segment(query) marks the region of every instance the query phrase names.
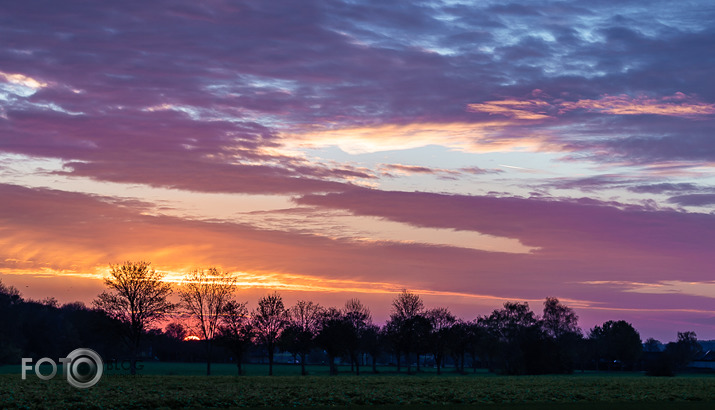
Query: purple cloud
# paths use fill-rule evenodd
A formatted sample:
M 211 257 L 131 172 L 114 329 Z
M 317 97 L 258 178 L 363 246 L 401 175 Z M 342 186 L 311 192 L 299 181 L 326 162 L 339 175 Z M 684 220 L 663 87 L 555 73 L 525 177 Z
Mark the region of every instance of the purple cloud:
M 714 238 L 711 229 L 715 227 L 715 219 L 712 215 L 687 214 L 671 211 L 654 211 L 641 207 L 584 199 L 562 200 L 529 199 L 513 197 L 504 197 L 444 195 L 425 193 L 385 192 L 370 190 L 355 190 L 343 193 L 306 196 L 297 200 L 298 204 L 344 209 L 359 215 L 375 216 L 418 226 L 472 230 L 487 234 L 518 239 L 526 245 L 540 248 L 535 255 L 572 259 L 595 266 L 611 265 L 608 269 L 604 269 L 600 276 L 613 276 L 630 275 L 627 270 L 636 269 L 632 274 L 635 278 L 647 272 L 648 278 L 664 280 L 673 273 L 651 265 L 635 269 L 644 259 L 670 265 L 670 269 L 675 269 L 687 257 L 691 268 L 690 273 L 681 273 L 703 281 L 708 277 L 706 266 L 710 261 L 709 245 Z M 609 261 L 604 261 L 600 255 L 609 255 Z
M 236 267 L 245 260 L 251 269 L 377 281 L 407 282 L 437 291 L 463 290 L 503 297 L 542 298 L 553 290 L 578 300 L 629 309 L 685 306 L 701 310 L 712 300 L 698 295 L 637 293 L 638 284 L 675 280 L 707 281 L 712 267 L 713 216 L 609 202 L 602 190 L 618 187 L 642 195 L 670 195 L 669 204 L 710 207 L 715 202 L 709 182 L 680 181 L 672 176 L 709 168 L 715 160 L 715 81 L 714 76 L 715 10 L 696 4 L 636 1 L 627 4 L 589 1 L 493 4 L 488 3 L 349 1 L 125 1 L 110 5 L 40 0 L 5 4 L 0 11 L 0 154 L 59 159 L 63 165 L 60 176 L 207 192 L 300 195 L 297 201 L 311 211 L 336 209 L 416 226 L 478 232 L 515 239 L 540 250 L 522 255 L 405 243 L 359 243 L 316 236 L 143 215 L 147 205 L 66 192 L 0 185 L 2 228 L 13 235 L 4 242 L 5 261 L 25 258 L 32 270 L 45 266 L 71 268 L 66 255 L 75 254 L 93 263 L 150 249 L 214 249 L 204 257 Z M 599 170 L 573 178 L 538 180 L 499 175 L 499 188 L 474 178 L 426 187 L 404 186 L 380 172 L 432 175 L 439 179 L 498 173 L 496 157 L 515 154 L 542 155 L 564 170 L 578 160 L 580 170 Z M 367 139 L 390 142 L 371 153 L 330 151 L 337 145 L 329 136 L 352 137 L 361 132 Z M 590 198 L 519 197 L 514 193 L 542 188 L 579 189 Z M 393 189 L 468 192 L 501 191 L 500 195 L 474 196 L 360 189 L 360 184 Z M 408 152 L 432 145 L 447 147 L 434 158 Z M 627 166 L 633 173 L 618 175 L 613 166 Z M 669 320 L 684 320 L 685 312 L 670 312 Z M 310 138 L 322 136 L 321 146 L 309 146 Z M 388 148 L 406 154 L 391 158 Z
M 676 204 L 683 206 L 702 206 L 715 205 L 715 194 L 690 194 L 686 195 L 673 196 L 669 198 L 668 202 Z
M 147 108 L 168 105 L 194 113 L 184 121 L 205 129 L 216 128 L 215 120 L 231 120 L 212 132 L 223 139 L 242 131 L 240 123 L 265 126 L 262 139 L 254 135 L 246 139 L 256 146 L 279 143 L 279 130 L 330 121 L 350 126 L 386 123 L 484 121 L 489 118 L 466 111 L 468 104 L 484 104 L 507 95 L 525 95 L 538 88 L 567 106 L 588 108 L 584 101 L 597 101 L 604 95 L 699 95 L 705 105 L 715 102 L 711 76 L 712 62 L 702 58 L 713 45 L 709 24 L 693 24 L 688 14 L 695 11 L 669 7 L 672 23 L 653 28 L 635 3 L 617 13 L 608 6 L 551 4 L 545 5 L 518 4 L 482 8 L 440 4 L 401 5 L 308 2 L 261 5 L 251 2 L 215 2 L 199 5 L 189 2 L 142 4 L 128 1 L 110 9 L 66 2 L 60 12 L 54 4 L 12 5 L 0 12 L 1 34 L 9 46 L 0 51 L 3 72 L 23 74 L 50 84 L 28 97 L 16 96 L 4 104 L 3 131 L 28 135 L 42 146 L 58 146 L 58 142 L 19 121 L 18 110 L 34 115 L 53 106 L 91 118 L 127 117 L 116 110 L 140 111 Z M 589 153 L 599 153 L 596 161 L 612 154 L 640 162 L 670 159 L 712 160 L 710 139 L 706 138 L 712 119 L 693 124 L 672 118 L 652 120 L 589 119 L 575 112 L 557 126 L 583 124 L 581 131 L 551 134 L 554 144 Z M 142 131 L 116 127 L 117 133 L 130 140 Z M 503 134 L 519 134 L 522 126 L 506 127 Z M 699 21 L 707 21 L 707 11 L 698 10 Z M 562 16 L 555 20 L 544 19 L 545 13 Z M 159 112 L 148 116 L 162 122 Z M 601 136 L 595 141 L 588 136 L 597 133 Z M 680 78 L 677 84 L 663 79 Z
M 633 186 L 628 188 L 628 190 L 636 193 L 657 194 L 669 192 L 696 191 L 700 189 L 696 184 L 690 183 L 657 183 L 659 184 L 639 185 Z

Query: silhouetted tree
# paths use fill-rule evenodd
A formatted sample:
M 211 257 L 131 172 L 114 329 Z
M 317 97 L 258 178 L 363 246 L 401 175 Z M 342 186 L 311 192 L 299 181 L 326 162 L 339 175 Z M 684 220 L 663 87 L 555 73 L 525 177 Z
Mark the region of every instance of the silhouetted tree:
M 4 284 L 0 278 L 0 309 L 23 302 L 19 292 L 16 287 L 9 285 Z
M 465 347 L 466 350 L 469 354 L 473 362 L 471 362 L 474 374 L 479 364 L 483 362 L 486 355 L 486 350 L 485 346 L 486 338 L 486 331 L 478 320 L 475 320 L 467 322 L 463 322 L 464 329 Z M 451 328 L 449 333 L 452 333 Z
M 376 363 L 377 359 L 384 349 L 385 338 L 379 326 L 370 323 L 364 330 L 362 337 L 362 348 L 371 356 L 372 368 L 373 373 L 377 374 L 378 372 Z
M 269 362 L 269 375 L 273 375 L 273 366 L 275 346 L 282 331 L 288 323 L 286 310 L 281 296 L 276 291 L 273 294 L 267 295 L 259 299 L 257 308 L 253 315 L 254 326 L 258 341 L 266 346 Z
M 643 351 L 646 352 L 651 353 L 655 353 L 662 352 L 664 348 L 663 344 L 659 341 L 651 337 L 646 340 L 643 346 Z
M 644 346 L 646 361 L 645 359 L 646 374 L 653 376 L 675 376 L 677 372 L 684 370 L 688 364 L 697 358 L 702 352 L 702 347 L 698 341 L 695 332 L 677 332 L 677 341 L 668 343 L 663 351 L 655 350 L 657 341 L 651 338 L 647 340 Z
M 423 312 L 424 308 L 424 304 L 419 295 L 410 292 L 405 289 L 403 289 L 401 293 L 392 301 L 392 313 L 401 318 L 411 318 Z
M 448 335 L 448 351 L 454 362 L 455 366 L 455 371 L 458 373 L 465 373 L 466 355 L 472 342 L 472 332 L 474 331 L 472 323 L 459 319 L 449 328 Z
M 631 369 L 638 363 L 650 375 L 675 375 L 703 352 L 694 332 L 679 332 L 677 340 L 664 346 L 652 337 L 643 346 L 637 331 L 626 321 L 609 321 L 590 330 L 586 339 L 582 335 L 575 312 L 552 296 L 545 299 L 543 317 L 537 317 L 526 302 L 508 302 L 488 315 L 468 322 L 458 319 L 445 308 L 425 309 L 419 296 L 404 290 L 393 301 L 390 317 L 382 329 L 372 323 L 370 310 L 357 299 L 348 300 L 343 308 L 324 309 L 312 302 L 300 301 L 286 311 L 281 297 L 275 292 L 260 299 L 256 310 L 250 315 L 245 303 L 236 303 L 231 297 L 234 280 L 229 274 L 215 270 L 190 272 L 180 291 L 181 298 L 196 319 L 198 334 L 204 337 L 204 342 L 185 342 L 187 330 L 181 322 L 168 323 L 163 333 L 150 327 L 176 307 L 167 301 L 172 289 L 148 264 L 128 262 L 122 265 L 110 265 L 111 273 L 105 282 L 109 288 L 94 300 L 97 309 L 89 309 L 78 301 L 60 306 L 55 298 L 49 297 L 36 301 L 22 299 L 16 288 L 0 283 L 0 362 L 17 362 L 20 357 L 59 357 L 77 346 L 87 346 L 112 359 L 124 353 L 115 345 L 122 342 L 111 330 L 120 330 L 132 355 L 132 373 L 135 373 L 140 338 L 160 360 L 195 360 L 201 356 L 201 345 L 207 349 L 207 375 L 211 367 L 211 339 L 221 343 L 226 349 L 216 350 L 228 356 L 230 351 L 235 357 L 239 376 L 242 372 L 243 358 L 254 342 L 265 346 L 269 361 L 269 375 L 273 374 L 274 355 L 277 342 L 297 360 L 300 355 L 301 373 L 305 374 L 306 356 L 317 346 L 327 355 L 331 376 L 338 373 L 336 359 L 349 358 L 357 375 L 363 363 L 362 355 L 366 353 L 372 357 L 373 372 L 377 373 L 376 363 L 381 352 L 394 351 L 400 372 L 401 360 L 408 359 L 408 373 L 415 355 L 419 366 L 421 353 L 432 354 L 438 375 L 444 372 L 445 358 L 452 356 L 457 373 L 464 373 L 469 355 L 474 372 L 478 366 L 485 365 L 492 371 L 511 374 L 527 374 L 572 372 L 579 363 L 582 370 L 588 361 L 595 359 L 596 367 Z M 209 288 L 222 284 L 223 288 Z
M 386 350 L 390 351 L 395 354 L 396 360 L 397 370 L 398 374 L 401 370 L 401 356 L 404 351 L 403 348 L 404 342 L 401 334 L 402 322 L 400 318 L 393 314 L 381 329 L 381 333 L 383 337 L 383 341 L 388 348 Z
M 345 339 L 347 352 L 351 360 L 351 364 L 355 367 L 356 375 L 360 374 L 359 354 L 362 346 L 361 344 L 362 338 L 366 330 L 372 323 L 372 318 L 370 310 L 357 299 L 351 299 L 346 302 L 343 312 L 343 316 L 345 320 L 352 328 Z
M 427 346 L 425 342 L 428 337 L 430 330 L 430 324 L 427 318 L 421 314 L 406 318 L 392 314 L 386 325 L 386 330 L 393 346 L 397 354 L 398 366 L 398 373 L 400 370 L 400 353 L 404 353 L 407 364 L 408 375 L 412 372 L 411 367 L 412 363 L 411 358 L 411 353 L 415 353 L 416 357 L 417 369 L 419 372 L 419 355 Z
M 425 311 L 425 316 L 430 324 L 430 331 L 428 337 L 429 346 L 434 359 L 437 370 L 437 374 L 441 374 L 443 362 L 449 340 L 449 333 L 456 320 L 455 316 L 445 308 L 436 308 Z
M 427 317 L 422 312 L 406 322 L 411 326 L 410 336 L 408 340 L 410 340 L 409 346 L 411 346 L 416 355 L 416 371 L 420 372 L 420 359 L 421 355 L 426 354 L 429 350 L 429 335 L 431 331 L 431 325 Z M 408 372 L 410 369 L 410 363 L 408 363 Z
M 607 362 L 609 368 L 632 368 L 642 352 L 642 342 L 639 334 L 630 323 L 622 320 L 618 321 L 607 321 L 601 326 L 596 326 L 589 332 L 589 339 L 593 342 L 595 350 L 597 368 L 600 361 L 603 360 Z
M 39 301 L 40 304 L 53 308 L 59 308 L 59 303 L 57 299 L 53 296 L 48 296 Z
M 558 299 L 554 297 L 547 297 L 544 303 L 544 307 L 542 319 L 542 326 L 548 335 L 557 340 L 562 336 L 569 333 L 581 333 L 578 324 L 578 317 L 572 309 L 560 303 Z
M 305 366 L 306 362 L 306 357 L 314 345 L 314 340 L 318 332 L 323 309 L 320 305 L 310 301 L 300 300 L 288 310 L 288 324 L 282 333 L 281 337 L 282 343 L 286 350 L 295 355 L 300 356 L 301 374 L 305 375 L 307 374 Z
M 332 307 L 323 311 L 321 321 L 319 332 L 315 340 L 318 346 L 325 350 L 327 356 L 330 375 L 337 375 L 338 371 L 334 360 L 341 355 L 347 352 L 346 346 L 348 346 L 351 340 L 356 339 L 355 329 L 340 310 Z
M 61 317 L 58 321 L 67 323 L 66 330 L 73 335 L 63 337 L 67 342 L 66 349 L 73 350 L 79 346 L 91 348 L 104 357 L 114 355 L 120 352 L 123 348 L 121 334 L 119 329 L 122 325 L 117 321 L 109 317 L 104 311 L 97 309 L 89 309 L 81 302 L 74 302 L 63 305 L 59 310 Z
M 18 290 L 13 286 L 5 285 L 0 279 L 0 329 L 3 329 L 0 333 L 0 363 L 12 363 L 19 362 L 22 356 L 22 348 L 19 342 L 21 341 L 20 326 L 22 322 L 21 311 L 20 305 L 23 301 Z
M 539 343 L 541 330 L 536 317 L 529 307 L 528 302 L 506 302 L 503 309 L 493 311 L 489 317 L 482 320 L 490 336 L 493 340 L 492 344 L 494 361 L 494 365 L 503 372 L 510 374 L 517 374 L 530 373 L 533 368 L 528 361 L 527 353 L 534 354 L 534 349 L 540 347 L 535 345 Z
M 218 333 L 221 315 L 224 311 L 225 305 L 232 300 L 236 279 L 235 275 L 212 267 L 207 270 L 195 269 L 189 272 L 183 280 L 179 294 L 184 306 L 190 315 L 196 322 L 198 330 L 204 341 L 207 358 L 207 365 L 206 372 L 207 376 L 211 374 L 212 344 L 214 338 Z
M 673 359 L 674 366 L 676 371 L 681 371 L 686 367 L 702 353 L 702 347 L 698 341 L 696 333 L 692 331 L 685 332 L 677 332 L 677 341 L 669 343 L 666 347 L 666 351 Z
M 169 337 L 176 340 L 183 341 L 187 335 L 187 331 L 185 327 L 182 323 L 176 322 L 170 322 L 165 328 L 165 334 Z
M 172 292 L 171 285 L 163 280 L 165 274 L 157 272 L 150 268 L 150 262 L 132 262 L 128 261 L 120 265 L 110 265 L 110 275 L 104 279 L 104 284 L 110 289 L 101 293 L 94 301 L 95 306 L 123 324 L 122 329 L 130 346 L 132 356 L 131 363 L 131 375 L 136 374 L 136 360 L 138 353 L 141 339 L 145 331 L 172 311 L 176 306 L 167 300 Z
M 476 319 L 478 325 L 483 331 L 482 339 L 480 342 L 480 347 L 483 358 L 483 360 L 490 372 L 497 372 L 499 368 L 500 341 L 497 334 L 493 333 L 492 328 L 493 325 L 489 316 L 481 316 Z
M 424 310 L 424 304 L 419 295 L 415 294 L 403 289 L 401 293 L 392 301 L 392 311 L 387 326 L 397 352 L 398 358 L 398 372 L 400 369 L 400 362 L 399 357 L 400 353 L 404 353 L 407 360 L 409 374 L 411 370 L 410 352 L 418 354 L 417 362 L 419 363 L 419 349 L 417 344 L 422 342 L 422 338 L 426 337 L 428 331 L 429 323 L 422 314 Z
M 294 364 L 298 364 L 300 360 L 298 358 L 301 341 L 299 328 L 288 321 L 286 325 L 281 332 L 276 344 L 277 348 L 281 351 L 287 352 L 292 355 Z
M 547 297 L 544 303 L 543 315 L 541 319 L 541 324 L 546 337 L 551 339 L 546 341 L 541 345 L 548 350 L 541 353 L 546 356 L 543 371 L 551 373 L 569 373 L 573 372 L 579 353 L 579 348 L 583 338 L 581 330 L 578 326 L 578 317 L 572 309 L 562 304 L 556 297 Z
M 235 301 L 229 301 L 224 306 L 223 313 L 221 317 L 218 340 L 226 346 L 234 354 L 236 363 L 238 375 L 243 375 L 242 361 L 245 354 L 251 345 L 251 341 L 255 335 L 255 330 L 249 316 L 247 303 L 239 303 Z

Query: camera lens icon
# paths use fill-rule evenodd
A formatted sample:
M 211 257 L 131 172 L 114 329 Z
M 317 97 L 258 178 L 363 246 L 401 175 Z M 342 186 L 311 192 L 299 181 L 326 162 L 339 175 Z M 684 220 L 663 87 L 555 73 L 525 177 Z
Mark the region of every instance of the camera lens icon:
M 64 361 L 67 380 L 69 384 L 77 388 L 88 388 L 93 386 L 101 379 L 103 372 L 103 362 L 100 356 L 93 350 L 85 348 L 80 348 L 74 350 L 68 354 Z

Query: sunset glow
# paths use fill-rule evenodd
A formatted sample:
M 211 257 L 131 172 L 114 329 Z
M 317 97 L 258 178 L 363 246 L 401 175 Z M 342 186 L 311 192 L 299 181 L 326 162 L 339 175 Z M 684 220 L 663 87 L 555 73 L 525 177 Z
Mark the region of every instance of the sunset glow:
M 277 290 L 285 295 L 287 305 L 308 297 L 324 305 L 339 305 L 356 296 L 371 308 L 377 323 L 386 320 L 394 293 L 406 288 L 423 296 L 427 305 L 449 307 L 459 318 L 474 319 L 510 300 L 528 301 L 537 313 L 545 296 L 555 296 L 576 310 L 584 330 L 610 319 L 627 319 L 646 337 L 672 340 L 678 331 L 695 330 L 699 339 L 715 339 L 715 138 L 715 60 L 715 9 L 709 3 L 633 2 L 617 7 L 597 2 L 479 2 L 429 1 L 403 3 L 310 2 L 176 1 L 165 4 L 121 2 L 110 6 L 71 1 L 10 2 L 0 13 L 0 172 L 0 279 L 33 300 L 54 296 L 62 303 L 79 300 L 89 304 L 100 291 L 110 264 L 143 259 L 176 284 L 191 269 L 217 266 L 238 275 L 238 297 L 253 307 L 258 296 Z

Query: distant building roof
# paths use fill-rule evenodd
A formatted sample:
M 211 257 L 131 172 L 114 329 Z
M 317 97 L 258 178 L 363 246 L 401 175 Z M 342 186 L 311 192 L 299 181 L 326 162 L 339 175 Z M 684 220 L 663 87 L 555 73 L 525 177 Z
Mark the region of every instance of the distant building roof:
M 715 361 L 715 351 L 711 350 L 705 351 L 702 355 L 695 359 L 695 361 Z

